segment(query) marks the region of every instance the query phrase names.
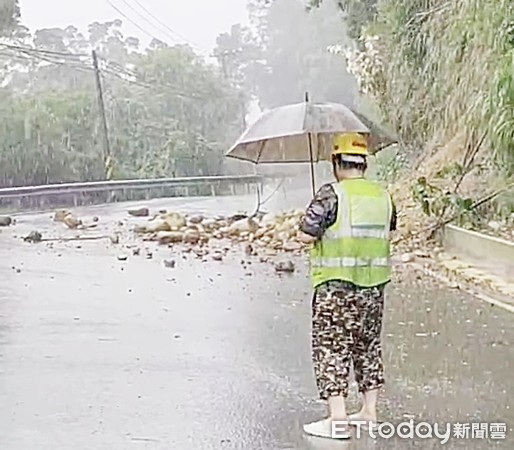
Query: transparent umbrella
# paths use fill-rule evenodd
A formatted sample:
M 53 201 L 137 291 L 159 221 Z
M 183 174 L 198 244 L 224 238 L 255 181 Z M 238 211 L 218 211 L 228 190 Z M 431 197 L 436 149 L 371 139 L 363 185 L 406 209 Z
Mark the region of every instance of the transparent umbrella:
M 267 111 L 252 125 L 248 128 L 226 154 L 227 157 L 252 162 L 256 164 L 273 163 L 311 163 L 311 175 L 313 191 L 315 191 L 314 169 L 312 164 L 324 160 L 329 161 L 332 147 L 332 141 L 334 134 L 346 132 L 357 132 L 367 135 L 370 145 L 370 150 L 372 154 L 396 142 L 393 136 L 378 125 L 367 119 L 361 114 L 344 105 L 336 103 L 310 103 L 306 95 L 306 102 L 283 106 Z

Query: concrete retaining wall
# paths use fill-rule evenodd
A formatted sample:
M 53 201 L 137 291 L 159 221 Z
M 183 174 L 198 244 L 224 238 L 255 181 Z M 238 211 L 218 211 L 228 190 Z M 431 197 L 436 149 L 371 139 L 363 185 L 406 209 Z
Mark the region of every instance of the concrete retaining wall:
M 498 238 L 489 236 L 473 231 L 463 229 L 453 225 L 446 226 L 442 235 L 443 246 L 446 252 L 450 254 L 477 264 L 482 267 L 494 269 L 494 271 L 507 275 L 508 278 L 514 278 L 514 243 Z

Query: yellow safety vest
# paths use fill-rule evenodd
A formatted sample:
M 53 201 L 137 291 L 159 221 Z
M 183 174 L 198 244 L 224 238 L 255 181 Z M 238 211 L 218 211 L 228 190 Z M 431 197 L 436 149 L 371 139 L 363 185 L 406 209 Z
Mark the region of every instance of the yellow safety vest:
M 364 179 L 348 179 L 338 183 L 332 183 L 338 198 L 338 215 L 335 223 L 326 230 L 321 240 L 314 244 L 311 253 L 311 276 L 314 287 L 331 280 L 341 280 L 350 282 L 360 287 L 371 287 L 380 285 L 390 281 L 391 274 L 390 253 L 390 227 L 392 212 L 392 203 L 391 198 L 387 191 L 377 183 Z

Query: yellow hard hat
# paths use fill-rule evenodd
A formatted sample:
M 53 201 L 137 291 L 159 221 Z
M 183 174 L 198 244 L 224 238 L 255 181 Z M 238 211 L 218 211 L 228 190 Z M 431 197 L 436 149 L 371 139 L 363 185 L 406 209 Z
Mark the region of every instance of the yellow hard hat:
M 332 154 L 335 155 L 341 154 L 344 155 L 359 155 L 364 157 L 369 155 L 368 151 L 368 147 L 366 138 L 362 135 L 358 133 L 345 133 L 336 135 L 333 140 L 333 149 Z

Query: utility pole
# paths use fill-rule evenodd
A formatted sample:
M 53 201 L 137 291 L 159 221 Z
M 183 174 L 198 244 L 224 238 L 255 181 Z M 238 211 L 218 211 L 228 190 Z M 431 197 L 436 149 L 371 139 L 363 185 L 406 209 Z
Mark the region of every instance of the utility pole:
M 111 153 L 110 146 L 107 123 L 105 109 L 102 87 L 97 55 L 94 49 L 92 52 L 93 64 L 95 75 L 98 98 L 99 107 L 102 124 L 104 141 L 104 153 L 105 163 L 106 179 L 112 179 L 113 163 Z

